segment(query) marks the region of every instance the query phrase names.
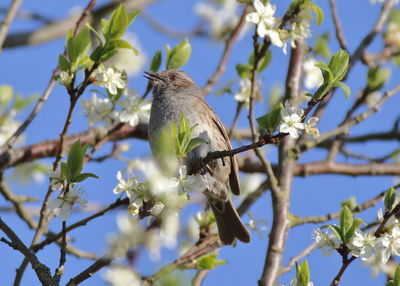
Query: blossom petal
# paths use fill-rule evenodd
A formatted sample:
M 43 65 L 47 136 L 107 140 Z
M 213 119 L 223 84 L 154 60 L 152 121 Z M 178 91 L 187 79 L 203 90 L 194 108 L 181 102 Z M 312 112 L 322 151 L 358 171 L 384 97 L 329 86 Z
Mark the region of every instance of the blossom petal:
M 246 21 L 249 22 L 256 24 L 258 24 L 260 22 L 260 18 L 258 14 L 256 13 L 251 13 L 246 16 Z

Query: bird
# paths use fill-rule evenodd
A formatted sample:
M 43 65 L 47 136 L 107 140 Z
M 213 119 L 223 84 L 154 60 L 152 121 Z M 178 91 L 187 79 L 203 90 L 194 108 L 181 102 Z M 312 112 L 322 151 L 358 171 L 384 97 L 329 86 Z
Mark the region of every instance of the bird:
M 148 137 L 150 146 L 156 161 L 161 161 L 157 156 L 157 145 L 158 135 L 164 127 L 170 125 L 172 121 L 178 126 L 183 113 L 190 127 L 195 126 L 191 137 L 200 137 L 206 142 L 191 150 L 183 162 L 187 166 L 188 175 L 200 170 L 199 175 L 201 182 L 201 192 L 205 195 L 214 214 L 220 239 L 224 245 L 231 245 L 237 239 L 245 243 L 250 242 L 250 234 L 237 212 L 230 198 L 230 192 L 238 196 L 240 192 L 237 163 L 234 156 L 216 159 L 204 164 L 202 162 L 209 152 L 233 149 L 229 138 L 223 125 L 213 109 L 205 102 L 202 91 L 192 78 L 183 71 L 175 69 L 169 69 L 158 73 L 146 72 L 144 76 L 148 79 L 152 88 L 153 98 L 148 129 Z

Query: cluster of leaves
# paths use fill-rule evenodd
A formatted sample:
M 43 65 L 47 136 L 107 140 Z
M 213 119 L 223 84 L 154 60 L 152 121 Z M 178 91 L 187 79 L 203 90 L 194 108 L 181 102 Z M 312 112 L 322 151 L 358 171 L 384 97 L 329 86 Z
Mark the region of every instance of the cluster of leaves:
M 61 162 L 61 177 L 65 179 L 68 183 L 74 183 L 81 182 L 85 180 L 90 177 L 99 179 L 95 174 L 89 173 L 82 173 L 84 160 L 86 151 L 88 146 L 88 144 L 82 145 L 78 139 L 71 147 L 68 154 L 68 158 L 66 162 Z
M 281 121 L 281 110 L 285 107 L 283 107 L 282 103 L 278 103 L 271 112 L 268 113 L 256 119 L 260 127 L 265 129 L 269 134 L 272 134 L 278 127 Z
M 335 225 L 327 225 L 323 227 L 329 227 L 338 239 L 344 244 L 348 243 L 351 240 L 355 233 L 356 229 L 358 229 L 361 224 L 364 223 L 361 219 L 357 218 L 354 219 L 351 211 L 347 205 L 345 204 L 342 208 L 340 215 L 340 224 L 339 226 Z
M 349 54 L 343 50 L 339 50 L 331 59 L 328 65 L 324 63 L 320 62 L 316 64 L 321 70 L 323 74 L 324 82 L 317 90 L 314 95 L 307 94 L 317 101 L 321 100 L 332 88 L 337 87 L 341 87 L 344 91 L 346 97 L 350 97 L 350 90 L 348 86 L 341 82 L 346 74 L 348 67 L 349 58 Z M 271 135 L 278 127 L 282 119 L 281 116 L 281 110 L 283 109 L 283 105 L 280 103 L 274 107 L 272 111 L 256 119 L 260 127 L 264 129 Z
M 178 69 L 185 65 L 188 61 L 191 55 L 191 45 L 188 39 L 186 38 L 179 43 L 171 50 L 170 46 L 168 45 L 165 46 L 166 52 L 166 69 Z M 158 72 L 161 66 L 162 60 L 162 53 L 159 49 L 154 55 L 151 61 L 150 67 L 150 71 L 154 73 Z
M 173 140 L 172 145 L 175 153 L 180 159 L 184 159 L 190 151 L 204 143 L 209 143 L 201 137 L 196 137 L 192 138 L 193 131 L 196 125 L 190 127 L 188 122 L 183 112 L 180 119 L 179 130 L 176 125 L 172 120 L 170 127 L 170 135 Z
M 125 7 L 121 4 L 112 14 L 109 20 L 102 19 L 101 22 L 102 30 L 102 34 L 100 34 L 93 28 L 88 24 L 85 25 L 92 30 L 97 37 L 100 43 L 100 45 L 91 53 L 90 58 L 95 62 L 105 62 L 113 56 L 117 54 L 119 48 L 124 48 L 131 49 L 136 56 L 139 52 L 126 41 L 120 38 L 125 34 L 126 30 L 140 13 L 139 11 L 133 11 L 127 14 Z
M 310 274 L 307 260 L 304 260 L 302 264 L 298 265 L 300 264 L 296 263 L 296 273 L 297 285 L 300 286 L 308 286 L 310 281 Z
M 339 50 L 331 59 L 328 65 L 322 62 L 319 62 L 315 65 L 320 68 L 323 76 L 324 81 L 322 85 L 318 88 L 314 95 L 310 95 L 316 100 L 321 100 L 332 88 L 339 87 L 343 89 L 346 98 L 349 98 L 350 94 L 350 88 L 345 84 L 341 81 L 347 73 L 349 60 L 349 54 L 344 50 Z
M 85 28 L 75 35 L 71 29 L 68 32 L 66 39 L 66 55 L 63 54 L 59 55 L 58 63 L 61 71 L 68 73 L 71 77 L 75 77 L 76 72 L 80 70 L 90 69 L 95 63 L 100 63 L 106 61 L 118 53 L 118 49 L 123 48 L 131 49 L 136 56 L 139 52 L 126 41 L 121 38 L 129 26 L 138 15 L 138 11 L 127 13 L 124 6 L 120 5 L 111 15 L 110 20 L 102 19 L 101 23 L 102 29 L 101 35 L 87 22 Z M 89 54 L 91 47 L 90 29 L 95 34 L 100 44 Z

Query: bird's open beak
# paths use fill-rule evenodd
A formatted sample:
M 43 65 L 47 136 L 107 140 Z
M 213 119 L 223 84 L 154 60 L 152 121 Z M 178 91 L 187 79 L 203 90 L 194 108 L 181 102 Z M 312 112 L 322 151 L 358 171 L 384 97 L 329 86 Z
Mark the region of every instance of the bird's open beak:
M 165 82 L 165 81 L 162 77 L 155 73 L 147 72 L 146 71 L 143 73 L 147 74 L 143 76 L 151 81 L 159 80 Z

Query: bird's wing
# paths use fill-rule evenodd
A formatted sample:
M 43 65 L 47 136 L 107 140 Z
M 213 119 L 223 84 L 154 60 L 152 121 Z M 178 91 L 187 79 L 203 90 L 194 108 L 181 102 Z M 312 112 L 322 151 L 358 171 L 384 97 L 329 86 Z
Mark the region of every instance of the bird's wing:
M 199 104 L 203 104 L 209 111 L 210 117 L 211 115 L 212 120 L 222 135 L 225 140 L 227 149 L 229 150 L 233 149 L 229 138 L 224 127 L 224 126 L 215 112 L 203 99 L 195 96 L 193 98 L 199 102 Z M 238 167 L 236 159 L 234 156 L 230 156 L 231 166 L 231 170 L 230 174 L 229 179 L 231 190 L 233 194 L 238 195 L 240 194 L 240 189 L 238 175 Z

